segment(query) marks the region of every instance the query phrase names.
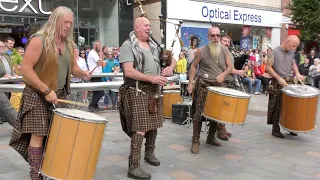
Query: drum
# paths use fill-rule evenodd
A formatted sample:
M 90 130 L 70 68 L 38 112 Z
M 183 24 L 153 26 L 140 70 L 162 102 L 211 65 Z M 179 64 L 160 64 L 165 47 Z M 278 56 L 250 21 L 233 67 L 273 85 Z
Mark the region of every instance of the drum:
M 290 132 L 298 133 L 305 132 L 309 132 L 314 130 L 316 126 L 316 118 L 318 103 L 319 90 L 313 87 L 295 84 L 293 85 L 288 85 L 282 89 L 282 102 L 281 109 L 280 126 L 286 130 Z
M 107 124 L 107 120 L 95 114 L 74 109 L 57 108 L 55 109 L 48 138 L 46 145 L 45 153 L 40 170 L 41 174 L 45 177 L 51 179 L 60 179 L 71 180 L 86 179 L 90 180 L 94 178 L 94 176 L 104 136 L 104 134 Z
M 167 83 L 179 82 L 179 75 L 175 74 L 172 75 L 165 78 L 169 81 Z
M 180 90 L 167 90 L 163 91 L 163 97 L 162 101 L 163 105 L 163 117 L 166 118 L 172 118 L 172 106 L 173 104 L 177 104 L 178 102 L 182 103 L 182 99 L 180 95 Z
M 243 125 L 245 122 L 250 101 L 250 95 L 241 91 L 223 87 L 219 87 L 209 86 L 208 91 L 206 98 L 203 115 L 204 117 L 214 121 L 221 122 L 225 124 L 230 124 Z

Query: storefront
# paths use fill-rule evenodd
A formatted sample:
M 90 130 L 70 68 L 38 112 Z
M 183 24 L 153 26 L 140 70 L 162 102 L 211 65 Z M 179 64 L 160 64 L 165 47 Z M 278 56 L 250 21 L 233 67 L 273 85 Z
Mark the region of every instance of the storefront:
M 207 28 L 211 27 L 211 22 L 220 28 L 222 34 L 226 34 L 232 37 L 234 44 L 240 49 L 255 49 L 264 50 L 268 47 L 274 48 L 280 44 L 280 32 L 282 16 L 282 12 L 276 12 L 253 9 L 236 7 L 188 0 L 166 0 L 166 17 L 168 21 L 179 24 L 179 20 L 184 20 L 180 31 L 180 35 L 186 47 L 190 48 L 192 40 L 196 39 L 197 47 L 201 47 L 207 44 Z M 165 35 L 166 35 L 165 39 L 166 47 L 170 46 L 175 36 L 175 26 L 170 23 L 166 23 Z M 179 54 L 180 46 L 177 42 L 173 49 L 175 55 Z
M 7 37 L 13 37 L 16 41 L 15 46 L 24 46 L 28 37 L 39 29 L 46 21 L 54 8 L 61 6 L 67 6 L 73 10 L 75 17 L 74 21 L 75 23 L 74 35 L 76 44 L 89 44 L 91 47 L 95 40 L 100 40 L 103 45 L 112 46 L 119 46 L 128 36 L 133 27 L 133 6 L 129 4 L 125 1 L 117 0 L 49 0 L 0 0 L 0 40 L 3 41 Z M 80 36 L 81 41 L 78 41 Z

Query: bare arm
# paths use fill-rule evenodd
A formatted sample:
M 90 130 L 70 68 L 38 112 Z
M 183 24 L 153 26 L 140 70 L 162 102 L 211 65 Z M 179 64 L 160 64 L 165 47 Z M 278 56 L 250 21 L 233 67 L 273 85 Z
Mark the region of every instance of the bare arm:
M 294 60 L 293 61 L 293 70 L 296 76 L 300 76 L 301 74 L 300 75 L 299 69 Z
M 22 75 L 27 81 L 31 86 L 37 89 L 41 92 L 44 92 L 47 88 L 48 86 L 46 85 L 41 81 L 36 73 L 33 68 L 35 68 L 34 67 L 38 61 L 41 55 L 42 51 L 43 48 L 41 39 L 39 37 L 36 37 L 32 38 L 28 46 L 24 55 L 24 59 L 22 62 L 21 67 L 21 71 Z
M 229 54 L 231 53 L 224 52 L 226 55 L 226 70 L 222 73 L 223 77 L 225 77 L 229 75 L 232 71 L 234 68 L 232 63 L 231 62 Z
M 139 81 L 142 81 L 153 82 L 152 76 L 147 75 L 140 72 L 133 68 L 133 62 L 124 62 L 126 63 L 122 63 L 124 71 L 125 78 L 126 77 Z
M 201 59 L 201 51 L 198 49 L 194 58 L 193 62 L 190 67 L 189 74 L 189 84 L 192 84 L 194 80 L 196 74 L 196 70 Z

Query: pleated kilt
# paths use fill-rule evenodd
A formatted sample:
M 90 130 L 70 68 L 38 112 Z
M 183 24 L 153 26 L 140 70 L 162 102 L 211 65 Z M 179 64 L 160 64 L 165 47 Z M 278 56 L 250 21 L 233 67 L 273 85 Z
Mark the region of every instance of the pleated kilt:
M 282 93 L 281 89 L 283 88 L 278 82 L 276 79 L 272 79 L 269 83 L 270 83 L 269 87 L 267 89 L 269 96 L 268 106 L 267 117 L 267 123 L 268 125 L 273 124 L 274 120 L 277 123 L 280 119 L 281 110 L 282 100 Z M 293 78 L 285 78 L 287 84 L 293 84 Z
M 164 120 L 162 114 L 162 100 L 161 96 L 157 101 L 156 106 L 156 113 L 149 113 L 149 102 L 150 98 L 159 93 L 158 85 L 144 84 L 140 84 L 139 87 L 144 93 L 138 91 L 138 97 L 136 93 L 136 88 L 127 84 L 123 84 L 119 89 L 119 107 L 120 119 L 123 131 L 130 137 L 132 132 L 145 132 L 159 128 L 163 127 L 163 122 Z
M 206 81 L 202 78 L 198 77 L 195 82 L 194 86 L 194 90 L 193 101 L 191 111 L 191 116 L 193 121 L 200 121 L 204 120 L 202 116 L 203 111 L 206 100 L 207 93 L 208 91 L 207 87 L 212 86 L 226 86 L 222 83 L 215 82 L 213 83 L 204 82 Z
M 26 86 L 22 94 L 21 105 L 17 117 L 17 122 L 13 130 L 12 137 L 9 145 L 22 155 L 22 156 L 27 162 L 28 152 L 28 148 L 31 137 L 31 133 L 39 136 L 47 136 L 49 132 L 50 122 L 51 122 L 53 106 L 44 99 L 44 97 L 36 93 L 33 89 L 28 86 Z M 62 99 L 66 99 L 66 95 L 65 90 L 59 90 L 57 93 L 58 98 Z M 66 106 L 60 103 L 55 106 L 58 107 L 63 107 Z

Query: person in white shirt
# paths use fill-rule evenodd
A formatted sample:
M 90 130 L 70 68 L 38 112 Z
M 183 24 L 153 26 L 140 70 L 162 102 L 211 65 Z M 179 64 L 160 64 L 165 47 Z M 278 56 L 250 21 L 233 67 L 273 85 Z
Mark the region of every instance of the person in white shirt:
M 101 42 L 98 40 L 97 39 L 94 43 L 94 47 L 93 48 L 89 53 L 87 59 L 88 64 L 90 73 L 92 70 L 93 72 L 93 74 L 98 74 L 102 73 L 102 69 L 101 65 L 102 59 L 102 53 Z M 98 103 L 100 100 L 104 95 L 104 91 L 92 91 L 92 99 L 90 104 L 88 108 L 90 111 L 95 112 L 99 111 L 99 108 Z M 91 78 L 91 82 L 101 82 L 101 78 Z

